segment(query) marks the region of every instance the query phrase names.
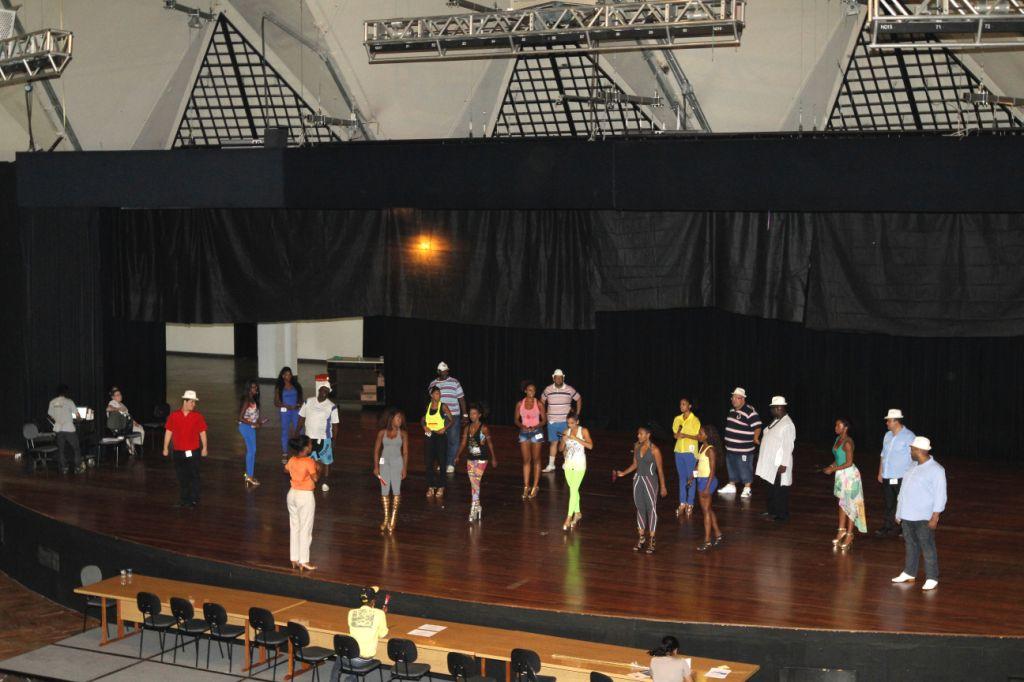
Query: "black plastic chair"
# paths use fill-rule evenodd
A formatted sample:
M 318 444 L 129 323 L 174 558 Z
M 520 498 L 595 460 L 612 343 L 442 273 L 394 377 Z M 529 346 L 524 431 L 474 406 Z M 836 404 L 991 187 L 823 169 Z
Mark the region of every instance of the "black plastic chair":
M 229 672 L 232 672 L 232 649 L 235 642 L 244 635 L 246 629 L 242 626 L 228 624 L 226 611 L 222 605 L 215 603 L 204 603 L 203 608 L 204 618 L 209 627 L 208 634 L 208 645 L 206 667 L 210 668 L 210 651 L 213 641 L 217 641 L 221 657 L 225 657 L 222 643 L 227 645 L 229 665 Z
M 170 406 L 167 402 L 154 406 L 152 417 L 152 421 L 143 422 L 142 425 L 144 431 L 147 435 L 152 434 L 155 436 L 162 433 L 165 427 L 166 421 L 171 412 Z M 148 438 L 146 442 L 155 443 L 159 440 L 156 438 Z
M 310 641 L 308 630 L 301 624 L 294 622 L 287 622 L 286 630 L 293 649 L 294 660 L 311 666 L 313 670 L 313 679 L 319 682 L 319 666 L 325 661 L 331 658 L 335 652 L 323 647 L 309 647 Z
M 450 652 L 447 656 L 447 663 L 449 674 L 454 678 L 455 682 L 495 682 L 492 678 L 480 676 L 480 661 L 465 654 L 454 652 Z
M 394 663 L 390 680 L 419 680 L 426 676 L 430 679 L 430 665 L 417 663 L 418 653 L 415 643 L 407 639 L 394 638 L 389 640 L 387 646 L 388 657 Z
M 556 678 L 552 676 L 542 676 L 538 674 L 541 668 L 540 656 L 535 652 L 529 649 L 512 649 L 511 656 L 511 666 L 512 680 L 515 682 L 555 682 Z
M 280 660 L 281 647 L 287 645 L 289 638 L 289 634 L 277 630 L 273 615 L 269 610 L 253 606 L 249 611 L 249 622 L 255 633 L 247 653 L 247 662 L 249 666 L 249 676 L 252 677 L 252 649 L 262 646 L 268 655 L 267 668 L 271 667 L 271 659 L 273 663 L 273 680 L 276 680 L 276 670 Z M 272 647 L 275 651 L 274 657 L 270 659 L 270 651 Z
M 161 601 L 155 594 L 140 591 L 137 595 L 137 606 L 142 616 L 140 637 L 139 658 L 142 659 L 144 633 L 147 629 L 157 632 L 161 650 L 160 655 L 163 663 L 165 635 L 168 630 L 176 624 L 175 617 L 161 614 Z
M 209 630 L 209 624 L 204 620 L 195 618 L 194 609 L 189 600 L 173 596 L 170 601 L 171 612 L 176 622 L 173 631 L 175 635 L 174 652 L 172 662 L 176 662 L 176 654 L 180 642 L 187 645 L 183 638 L 191 637 L 195 645 L 195 667 L 198 668 L 199 648 L 199 638 Z
M 55 456 L 58 451 L 58 447 L 53 439 L 41 433 L 35 423 L 27 422 L 23 426 L 23 437 L 26 442 L 25 463 L 26 470 L 31 463 L 31 470 L 35 471 L 41 463 L 44 467 L 55 461 Z
M 609 676 L 600 672 L 592 671 L 590 674 L 590 682 L 613 682 L 612 678 Z
M 92 565 L 87 565 L 82 568 L 80 572 L 80 583 L 83 587 L 97 583 L 103 580 L 102 573 L 98 566 Z M 83 612 L 83 622 L 82 631 L 85 631 L 87 624 L 88 613 L 90 609 L 96 609 L 102 617 L 103 601 L 100 597 L 92 596 L 86 596 Z M 106 608 L 108 612 L 112 610 L 116 611 L 117 601 L 112 599 L 107 602 Z M 110 619 L 108 616 L 107 625 L 107 635 L 109 636 Z
M 354 638 L 348 635 L 339 634 L 334 636 L 333 642 L 334 646 L 334 654 L 341 663 L 341 672 L 346 675 L 351 675 L 360 680 L 364 679 L 368 674 L 376 670 L 379 674 L 380 682 L 384 682 L 383 673 L 383 665 L 379 659 L 361 659 L 358 642 Z

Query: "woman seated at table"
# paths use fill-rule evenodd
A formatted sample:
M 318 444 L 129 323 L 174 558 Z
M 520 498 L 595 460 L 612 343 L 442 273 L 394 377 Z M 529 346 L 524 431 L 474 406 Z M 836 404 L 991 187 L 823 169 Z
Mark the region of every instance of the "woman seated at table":
M 661 646 L 648 652 L 652 657 L 650 665 L 650 671 L 653 682 L 694 682 L 691 670 L 689 659 L 679 655 L 679 641 L 673 636 L 668 635 L 662 638 Z
M 109 391 L 109 400 L 106 410 L 107 414 L 114 413 L 119 413 L 124 415 L 130 422 L 132 427 L 133 435 L 126 438 L 128 450 L 131 455 L 135 455 L 135 440 L 140 447 L 143 445 L 145 432 L 143 426 L 132 418 L 128 409 L 123 402 L 123 396 L 122 392 L 118 387 L 114 386 Z

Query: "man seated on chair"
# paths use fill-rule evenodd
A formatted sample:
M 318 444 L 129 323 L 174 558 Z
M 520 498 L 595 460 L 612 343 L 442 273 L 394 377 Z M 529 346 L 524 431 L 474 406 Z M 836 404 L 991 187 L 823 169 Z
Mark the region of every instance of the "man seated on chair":
M 379 590 L 376 586 L 363 588 L 360 594 L 361 607 L 349 611 L 348 615 L 349 635 L 355 639 L 359 646 L 360 658 L 352 658 L 351 665 L 357 666 L 376 657 L 379 639 L 387 637 L 388 633 L 386 614 L 383 610 L 376 608 L 376 602 Z M 330 678 L 331 682 L 341 682 L 342 678 L 341 668 L 342 664 L 341 657 L 337 657 Z M 345 682 L 355 682 L 356 677 L 351 674 L 345 677 Z

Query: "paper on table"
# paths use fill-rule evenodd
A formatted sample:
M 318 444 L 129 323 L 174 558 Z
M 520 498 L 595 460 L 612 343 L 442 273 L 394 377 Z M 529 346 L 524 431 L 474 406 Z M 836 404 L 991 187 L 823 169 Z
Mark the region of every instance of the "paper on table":
M 446 629 L 446 626 L 433 625 L 425 623 L 407 634 L 423 637 L 431 637 Z
M 705 679 L 724 679 L 730 674 L 731 670 L 726 666 L 718 666 L 711 669 L 705 673 Z
M 443 626 L 432 624 L 422 624 L 418 629 L 431 631 L 438 632 L 445 630 L 447 626 Z

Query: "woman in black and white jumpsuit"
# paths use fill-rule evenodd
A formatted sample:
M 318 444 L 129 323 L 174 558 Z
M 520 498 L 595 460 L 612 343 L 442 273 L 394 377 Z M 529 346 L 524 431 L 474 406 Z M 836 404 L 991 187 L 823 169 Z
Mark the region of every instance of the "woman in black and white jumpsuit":
M 634 500 L 637 510 L 637 522 L 639 538 L 633 549 L 638 552 L 642 550 L 649 554 L 653 554 L 655 550 L 655 535 L 657 523 L 657 496 L 666 497 L 667 493 L 660 449 L 651 440 L 651 433 L 649 427 L 641 426 L 637 432 L 637 441 L 634 446 L 632 463 L 627 469 L 615 472 L 617 479 L 635 471 L 633 491 Z

